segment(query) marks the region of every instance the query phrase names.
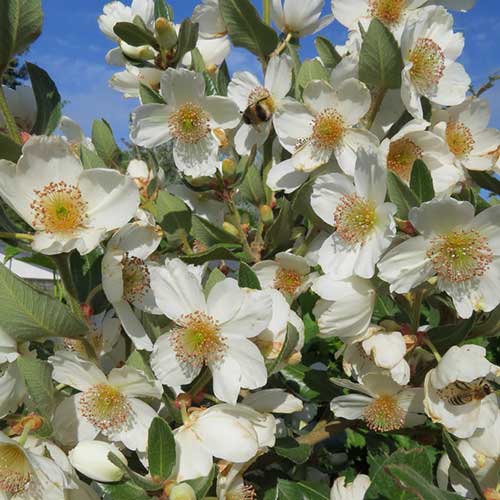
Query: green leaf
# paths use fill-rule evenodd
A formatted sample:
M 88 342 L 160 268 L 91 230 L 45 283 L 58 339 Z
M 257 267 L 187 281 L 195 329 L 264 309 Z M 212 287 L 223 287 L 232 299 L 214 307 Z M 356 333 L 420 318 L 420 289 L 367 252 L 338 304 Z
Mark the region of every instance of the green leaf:
M 474 327 L 475 320 L 474 315 L 469 318 L 456 324 L 442 325 L 430 329 L 427 333 L 427 335 L 437 349 L 439 353 L 444 354 L 452 345 L 458 345 L 466 339 L 468 335 Z
M 315 46 L 318 54 L 325 67 L 329 69 L 333 69 L 340 62 L 342 58 L 333 45 L 329 40 L 323 37 L 319 36 L 315 40 Z
M 165 104 L 163 97 L 157 92 L 150 87 L 150 86 L 140 82 L 140 86 L 139 90 L 140 98 L 142 104 L 147 104 L 151 103 L 158 104 Z
M 207 298 L 212 288 L 218 283 L 226 278 L 226 277 L 218 268 L 214 268 L 211 272 L 205 284 L 204 289 L 204 293 Z
M 443 445 L 446 452 L 447 453 L 453 467 L 459 472 L 469 479 L 475 490 L 478 498 L 485 500 L 482 488 L 473 472 L 457 446 L 452 436 L 443 427 L 442 431 L 443 441 Z
M 193 215 L 192 222 L 191 235 L 196 239 L 208 246 L 216 245 L 220 243 L 239 244 L 239 239 L 235 236 L 207 221 L 207 220 L 196 215 Z
M 468 170 L 468 173 L 472 179 L 476 184 L 482 188 L 490 191 L 496 194 L 496 195 L 500 195 L 500 181 L 495 177 L 486 172 Z
M 114 454 L 113 452 L 109 452 L 107 456 L 108 460 L 117 467 L 125 473 L 136 486 L 147 491 L 156 491 L 162 488 L 162 483 L 158 483 L 151 480 L 135 472 L 127 465 L 122 462 L 119 457 Z
M 128 482 L 105 484 L 99 483 L 95 483 L 102 493 L 103 500 L 151 500 L 151 499 L 144 490 L 130 481 L 126 481 Z
M 223 244 L 218 244 L 211 247 L 204 252 L 194 253 L 190 255 L 185 255 L 180 258 L 185 262 L 191 264 L 199 265 L 215 260 L 240 260 L 240 256 L 230 251 L 237 248 L 242 248 L 232 244 Z
M 417 159 L 414 163 L 412 169 L 411 174 L 410 187 L 413 192 L 422 203 L 434 199 L 435 194 L 432 177 L 428 168 L 422 160 Z
M 172 59 L 172 64 L 176 64 L 181 61 L 185 54 L 195 49 L 198 38 L 199 27 L 197 23 L 194 23 L 188 18 L 182 22 L 179 30 L 176 54 L 173 60 Z
M 330 500 L 330 493 L 328 485 L 326 482 L 322 483 L 304 482 L 306 481 L 297 482 L 293 482 L 282 479 L 279 479 L 277 485 L 276 500 Z
M 269 253 L 275 252 L 281 250 L 289 249 L 291 242 L 291 236 L 293 224 L 293 215 L 289 201 L 284 198 L 278 215 L 267 232 L 265 237 L 265 241 L 268 247 Z
M 297 79 L 298 84 L 301 88 L 305 88 L 308 84 L 310 82 L 314 80 L 320 80 L 329 81 L 329 72 L 321 62 L 316 59 L 310 59 L 305 61 L 300 68 Z
M 129 22 L 117 22 L 113 28 L 114 33 L 122 40 L 128 44 L 135 47 L 149 45 L 153 47 L 159 47 L 156 40 L 151 32 L 136 24 Z
M 42 30 L 43 16 L 40 0 L 0 0 L 0 74 L 4 72 L 13 56 L 21 53 L 38 38 Z
M 310 368 L 300 363 L 295 365 L 290 365 L 280 371 L 288 386 L 297 393 L 304 399 L 308 401 L 314 400 L 321 401 L 329 401 L 334 397 L 339 395 L 339 391 L 331 384 L 328 373 L 324 371 L 316 370 Z
M 56 129 L 60 121 L 61 115 L 61 98 L 55 84 L 46 71 L 31 63 L 27 62 L 26 65 L 30 78 L 37 105 L 37 116 L 35 124 L 32 130 L 32 134 L 43 135 L 49 135 Z
M 227 96 L 228 85 L 231 79 L 229 73 L 228 66 L 225 60 L 220 66 L 217 73 L 217 87 L 221 96 Z
M 88 333 L 87 325 L 72 313 L 68 307 L 57 300 L 29 285 L 7 269 L 4 265 L 0 265 L 0 307 L 1 327 L 4 333 L 19 341 L 37 340 L 47 337 L 79 337 Z
M 103 119 L 101 120 L 94 120 L 92 127 L 92 141 L 99 156 L 109 167 L 113 167 L 120 160 L 121 152 L 117 145 L 113 135 L 113 133 L 109 123 Z
M 219 0 L 219 8 L 229 34 L 232 43 L 238 47 L 243 47 L 247 49 L 258 57 L 263 60 L 275 49 L 278 43 L 278 38 L 276 33 L 272 28 L 262 21 L 256 9 L 250 0 Z
M 191 213 L 189 209 L 182 200 L 166 191 L 162 190 L 158 194 L 154 207 L 152 211 L 158 224 L 160 225 L 167 234 L 175 234 L 176 231 L 181 230 L 189 231 L 191 227 Z
M 15 142 L 7 136 L 3 134 L 0 134 L 0 159 L 5 159 L 16 163 L 21 155 L 22 149 L 20 145 Z
M 313 446 L 306 444 L 301 444 L 291 437 L 286 437 L 277 440 L 274 449 L 277 454 L 282 457 L 286 458 L 290 460 L 296 464 L 301 464 L 306 463 L 310 456 L 312 452 Z
M 377 19 L 375 17 L 371 22 L 362 44 L 359 60 L 359 79 L 368 85 L 379 88 L 390 89 L 398 89 L 401 85 L 401 72 L 403 68 L 403 63 L 400 49 L 394 37 L 387 27 Z
M 260 171 L 252 164 L 248 169 L 245 177 L 240 187 L 240 193 L 243 199 L 244 199 L 256 206 L 260 206 L 266 202 L 266 196 L 262 177 Z
M 55 405 L 55 400 L 54 389 L 52 381 L 52 367 L 48 362 L 27 356 L 23 356 L 16 359 L 18 367 L 23 377 L 29 394 L 37 409 L 42 416 L 50 419 Z
M 209 475 L 205 477 L 184 481 L 192 487 L 196 494 L 197 500 L 203 500 L 208 493 L 214 481 L 216 474 L 217 467 L 214 465 L 211 470 Z
M 164 0 L 154 0 L 154 13 L 155 19 L 162 17 L 170 21 L 172 21 L 170 10 L 166 5 Z
M 94 151 L 80 144 L 80 158 L 83 165 L 85 169 L 94 168 L 99 168 L 106 167 L 106 165 L 101 157 Z
M 397 215 L 402 219 L 407 220 L 410 209 L 419 205 L 419 201 L 415 195 L 405 183 L 395 174 L 391 171 L 387 171 L 387 187 L 390 200 L 397 206 Z
M 168 479 L 176 463 L 176 447 L 174 437 L 170 426 L 160 417 L 155 417 L 153 420 L 149 429 L 148 440 L 148 451 L 149 469 L 152 476 L 162 479 Z
M 244 288 L 248 288 L 260 290 L 261 288 L 259 280 L 257 276 L 253 270 L 249 265 L 244 262 L 240 262 L 238 276 L 238 283 L 240 287 Z

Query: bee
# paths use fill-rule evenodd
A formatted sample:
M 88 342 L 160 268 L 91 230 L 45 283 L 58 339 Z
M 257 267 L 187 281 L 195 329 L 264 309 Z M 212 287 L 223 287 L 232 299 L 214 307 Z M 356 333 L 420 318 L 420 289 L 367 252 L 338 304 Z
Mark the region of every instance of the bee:
M 258 126 L 263 123 L 266 123 L 270 121 L 273 115 L 274 111 L 274 103 L 272 97 L 268 95 L 257 100 L 248 106 L 243 113 L 242 119 L 245 124 L 249 125 Z
M 485 377 L 481 377 L 469 382 L 455 381 L 444 388 L 437 391 L 440 397 L 448 403 L 455 406 L 459 406 L 467 404 L 474 401 L 480 401 L 494 391 L 488 382 L 487 382 Z

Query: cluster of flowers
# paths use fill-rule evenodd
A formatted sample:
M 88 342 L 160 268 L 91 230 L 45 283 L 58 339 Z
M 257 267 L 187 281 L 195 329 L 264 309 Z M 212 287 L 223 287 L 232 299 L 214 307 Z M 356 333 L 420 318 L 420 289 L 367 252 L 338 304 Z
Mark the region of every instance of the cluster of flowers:
M 151 466 L 150 427 L 160 415 L 172 425 L 175 460 L 168 477 L 142 476 L 153 496 L 175 500 L 198 498 L 194 480 L 209 476 L 217 459 L 216 498 L 250 500 L 257 496 L 254 487 L 243 476 L 259 457 L 275 446 L 277 437 L 294 435 L 300 442 L 312 425 L 299 392 L 269 379 L 284 368 L 298 364 L 308 338 L 302 296 L 316 301 L 307 319 L 314 322 L 317 336 L 336 343 L 330 362 L 339 365 L 347 378 L 332 378 L 333 391 L 341 387 L 329 405 L 333 416 L 378 433 L 438 423 L 458 439 L 457 446 L 488 498 L 495 498 L 500 466 L 500 416 L 497 391 L 500 367 L 488 360 L 484 346 L 460 341 L 442 351 L 433 345 L 421 306 L 430 297 L 437 297 L 460 321 L 493 311 L 500 303 L 500 205 L 480 207 L 457 196 L 470 182 L 470 171 L 500 172 L 500 131 L 488 127 L 490 115 L 487 101 L 467 94 L 471 82 L 462 65 L 456 62 L 463 49 L 463 36 L 453 31 L 453 16 L 440 4 L 423 0 L 332 0 L 332 15 L 322 16 L 323 0 L 270 2 L 271 18 L 283 35 L 280 43 L 263 65 L 263 83 L 247 70 L 233 74 L 222 96 L 209 89 L 231 49 L 231 37 L 218 0 L 203 0 L 191 17 L 198 26 L 197 50 L 170 65 L 182 27 L 158 15 L 154 0 L 133 0 L 131 7 L 114 0 L 98 19 L 101 31 L 119 45 L 106 55 L 107 63 L 125 67 L 111 78 L 111 86 L 128 97 L 142 100 L 131 116 L 130 141 L 141 152 L 169 143 L 181 183 L 166 185 L 160 170 L 142 159 L 130 159 L 127 169 L 83 166 L 81 149 L 97 152 L 75 122 L 64 116 L 59 125 L 65 136 L 28 136 L 36 118 L 35 98 L 27 86 L 6 92 L 10 110 L 25 138 L 18 163 L 0 159 L 0 197 L 33 230 L 28 236 L 32 251 L 60 261 L 61 256 L 100 254 L 100 282 L 79 312 L 91 332 L 84 338 L 53 338 L 48 356 L 35 342 L 19 342 L 0 329 L 0 432 L 0 499 L 92 500 L 101 497 L 89 483 L 118 483 Z M 400 50 L 403 62 L 399 88 L 370 89 L 360 78 L 363 44 L 375 19 L 389 32 Z M 236 242 L 199 265 L 188 259 L 210 253 L 209 245 L 180 231 L 182 245 L 172 248 L 160 214 L 161 192 L 186 205 L 217 237 L 225 233 Z M 321 71 L 298 89 L 294 44 L 330 24 L 335 19 L 350 30 L 347 44 L 333 51 L 340 58 L 332 69 L 316 58 Z M 283 199 L 306 198 L 308 227 L 286 247 L 265 252 L 273 225 L 285 210 Z M 20 358 L 46 362 L 56 390 L 50 415 L 42 415 L 19 364 Z M 401 215 L 397 200 L 388 191 L 389 178 L 410 191 L 416 163 L 424 164 L 433 194 Z M 248 160 L 261 182 L 265 201 L 254 207 L 238 206 L 237 165 Z M 438 485 L 474 499 L 475 484 L 444 453 L 437 468 Z M 363 499 L 372 481 L 361 473 L 351 482 L 338 476 L 331 489 L 331 500 Z M 130 44 L 117 34 L 116 25 L 133 24 L 162 43 Z M 376 305 L 383 297 L 408 310 L 406 322 L 389 313 L 383 321 L 373 321 Z M 68 306 L 75 302 L 62 266 L 58 268 Z M 107 306 L 97 315 L 91 306 L 98 293 L 105 296 Z M 194 72 L 195 57 L 201 57 L 206 69 Z M 449 8 L 465 8 L 464 2 L 448 0 Z M 246 261 L 247 282 L 236 260 Z M 47 425 L 52 429 L 48 439 L 42 432 Z

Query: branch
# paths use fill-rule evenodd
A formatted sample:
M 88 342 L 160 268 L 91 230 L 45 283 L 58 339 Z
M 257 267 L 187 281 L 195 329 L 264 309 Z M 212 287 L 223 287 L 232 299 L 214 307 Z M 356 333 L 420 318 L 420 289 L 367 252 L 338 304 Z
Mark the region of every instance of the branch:
M 492 88 L 497 80 L 500 80 L 500 71 L 498 71 L 487 77 L 488 78 L 488 82 L 487 82 L 480 87 L 476 93 L 472 87 L 471 86 L 471 91 L 474 97 L 480 97 L 483 93 Z

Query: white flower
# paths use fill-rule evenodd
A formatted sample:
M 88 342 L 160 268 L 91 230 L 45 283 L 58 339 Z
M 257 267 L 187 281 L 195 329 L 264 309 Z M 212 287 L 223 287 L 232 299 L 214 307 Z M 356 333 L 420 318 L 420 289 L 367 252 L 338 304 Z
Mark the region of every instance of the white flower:
M 358 474 L 351 483 L 346 484 L 346 479 L 344 475 L 337 478 L 332 486 L 330 494 L 330 500 L 363 500 L 366 492 L 370 486 L 371 482 L 369 476 L 362 474 Z
M 95 148 L 92 142 L 91 138 L 86 137 L 83 131 L 79 125 L 73 120 L 67 116 L 62 116 L 59 123 L 59 127 L 64 135 L 63 134 L 63 138 L 69 143 L 72 150 L 78 158 L 80 154 L 80 146 L 84 146 L 94 152 Z
M 12 337 L 0 329 L 0 364 L 5 363 L 13 363 L 19 357 L 18 346 L 17 341 Z
M 393 216 L 397 210 L 394 204 L 385 202 L 387 171 L 377 163 L 376 153 L 369 151 L 359 150 L 354 175 L 354 183 L 347 176 L 340 174 L 328 174 L 318 177 L 314 183 L 311 198 L 311 205 L 316 214 L 328 224 L 336 227 L 335 232 L 324 242 L 319 254 L 319 263 L 324 272 L 330 273 L 338 279 L 343 279 L 355 275 L 364 278 L 372 278 L 376 264 L 391 242 L 396 233 L 396 226 Z
M 79 442 L 69 453 L 69 458 L 72 465 L 76 470 L 91 479 L 101 482 L 115 482 L 121 480 L 123 476 L 123 471 L 112 463 L 108 458 L 108 454 L 112 453 L 122 461 L 126 465 L 128 464 L 126 458 L 118 449 L 115 445 L 101 441 L 85 440 Z
M 411 223 L 421 234 L 401 243 L 386 254 L 379 264 L 379 277 L 390 284 L 391 292 L 405 293 L 434 275 L 438 277 L 438 288 L 451 296 L 460 318 L 469 318 L 474 310 L 492 311 L 500 302 L 500 207 L 496 206 L 486 209 L 474 218 L 474 208 L 469 202 L 462 202 L 449 198 L 423 203 L 419 208 L 412 209 L 409 216 Z
M 230 499 L 235 500 L 254 500 L 256 496 L 255 488 L 251 484 L 246 484 L 242 476 L 251 464 L 251 460 L 250 462 L 229 464 L 223 472 L 218 474 L 217 479 L 216 491 L 218 500 L 226 500 Z
M 296 37 L 302 37 L 313 34 L 321 30 L 330 24 L 333 20 L 333 16 L 329 15 L 321 17 L 322 10 L 324 5 L 324 0 L 309 0 L 305 1 L 299 0 L 284 0 L 284 5 L 281 0 L 272 0 L 271 7 L 271 15 L 272 19 L 278 28 L 284 33 L 289 33 Z
M 205 96 L 205 84 L 203 75 L 184 69 L 175 69 L 169 68 L 162 77 L 160 85 L 162 95 L 168 104 L 147 104 L 139 107 L 133 112 L 130 136 L 133 143 L 145 147 L 154 147 L 171 140 L 174 140 L 173 153 L 176 166 L 183 173 L 192 177 L 209 176 L 215 173 L 217 168 L 219 143 L 213 131 L 218 128 L 234 128 L 240 121 L 237 105 L 230 98 L 219 96 Z
M 295 299 L 309 288 L 314 280 L 318 275 L 312 272 L 309 265 L 304 257 L 293 254 L 289 252 L 281 252 L 275 255 L 274 260 L 266 260 L 259 262 L 252 267 L 259 280 L 262 289 L 274 289 L 278 290 L 291 300 Z
M 139 370 L 126 366 L 114 369 L 106 376 L 97 366 L 73 353 L 61 351 L 48 359 L 53 366 L 53 377 L 57 382 L 69 385 L 80 392 L 63 400 L 56 409 L 54 417 L 54 429 L 59 441 L 66 445 L 71 446 L 82 440 L 92 440 L 100 434 L 111 441 L 122 442 L 128 449 L 146 451 L 148 430 L 151 422 L 156 415 L 152 408 L 138 398 L 161 398 L 162 390 L 160 383 L 151 381 Z
M 433 103 L 441 105 L 456 105 L 463 102 L 470 85 L 470 79 L 461 64 L 455 62 L 462 52 L 464 41 L 462 33 L 453 33 L 453 17 L 442 7 L 429 6 L 419 9 L 409 16 L 405 25 L 401 40 L 401 48 L 404 64 L 401 93 L 402 99 L 409 113 L 416 118 L 423 118 L 423 112 L 420 97 L 426 97 Z
M 271 321 L 272 309 L 271 297 L 265 292 L 240 288 L 234 279 L 225 279 L 214 286 L 206 299 L 200 282 L 187 266 L 178 259 L 173 259 L 157 269 L 151 276 L 151 285 L 158 305 L 165 315 L 174 321 L 175 326 L 156 341 L 151 359 L 151 365 L 157 377 L 162 383 L 173 386 L 191 383 L 205 364 L 211 370 L 213 378 L 213 388 L 216 398 L 235 404 L 241 387 L 255 389 L 266 385 L 267 373 L 263 358 L 256 345 L 249 340 L 263 331 Z
M 20 85 L 13 89 L 2 84 L 2 88 L 6 99 L 9 110 L 15 121 L 19 129 L 23 132 L 30 132 L 35 124 L 37 115 L 37 106 L 35 97 L 31 87 Z M 5 123 L 3 115 L 0 112 L 0 131 L 5 132 Z
M 369 110 L 371 101 L 370 92 L 364 84 L 353 78 L 348 78 L 334 88 L 325 81 L 317 80 L 311 81 L 304 90 L 303 95 L 304 104 L 289 98 L 283 99 L 274 119 L 275 129 L 282 146 L 292 154 L 291 163 L 294 169 L 303 172 L 310 172 L 327 163 L 334 156 L 343 170 L 349 175 L 353 174 L 357 150 L 361 147 L 378 147 L 378 139 L 371 132 L 355 127 Z M 274 168 L 283 168 L 279 164 Z
M 122 226 L 135 214 L 139 203 L 139 195 L 136 187 L 132 180 L 114 170 L 101 168 L 84 169 L 81 163 L 70 151 L 66 142 L 61 137 L 32 137 L 23 147 L 23 153 L 17 164 L 4 160 L 0 160 L 0 195 L 21 217 L 36 230 L 32 247 L 35 251 L 50 255 L 77 249 L 82 255 L 91 252 L 105 237 L 108 231 Z
M 337 280 L 329 273 L 317 279 L 312 288 L 321 298 L 316 304 L 313 312 L 317 320 L 320 335 L 326 337 L 337 336 L 345 342 L 352 342 L 365 336 L 370 323 L 376 300 L 376 292 L 370 281 L 359 278 L 354 276 L 343 280 Z
M 138 349 L 152 350 L 153 346 L 144 328 L 133 312 L 132 305 L 141 310 L 156 314 L 162 314 L 157 305 L 150 285 L 154 264 L 147 262 L 148 257 L 156 250 L 161 241 L 162 234 L 155 225 L 146 220 L 138 220 L 124 226 L 112 236 L 109 242 L 102 261 L 102 285 L 107 298 L 112 305 L 126 332 Z
M 434 422 L 438 422 L 459 438 L 468 438 L 478 429 L 486 429 L 493 424 L 498 415 L 498 409 L 497 396 L 487 380 L 500 375 L 500 367 L 492 364 L 486 358 L 486 350 L 482 347 L 475 345 L 452 346 L 442 358 L 437 367 L 428 372 L 425 379 L 425 409 L 427 414 Z
M 444 110 L 438 110 L 433 114 L 434 132 L 444 139 L 454 159 L 457 166 L 472 170 L 490 170 L 494 168 L 495 158 L 493 154 L 500 144 L 500 131 L 492 128 L 487 128 L 490 118 L 490 109 L 488 101 L 470 97 L 461 104 Z
M 266 421 L 265 417 L 247 407 L 224 405 L 216 405 L 206 410 L 198 410 L 190 413 L 188 421 L 174 431 L 177 455 L 177 461 L 174 476 L 178 482 L 208 475 L 213 465 L 213 457 L 237 463 L 246 462 L 256 455 L 260 446 L 258 434 L 254 426 L 246 416 L 250 415 L 261 421 Z
M 277 388 L 272 389 L 266 389 L 257 391 L 248 395 L 242 400 L 242 404 L 250 407 L 261 413 L 276 413 L 289 414 L 301 411 L 303 410 L 303 402 L 296 397 L 288 393 L 283 389 Z
M 402 127 L 400 131 L 391 138 L 387 138 L 382 142 L 378 153 L 379 163 L 396 174 L 406 183 L 410 182 L 413 164 L 417 160 L 422 160 L 428 168 L 431 174 L 434 188 L 436 195 L 451 194 L 459 183 L 465 180 L 462 170 L 454 166 L 453 159 L 444 141 L 437 135 L 426 130 L 429 123 L 423 120 L 414 119 Z
M 140 97 L 140 84 L 142 83 L 157 91 L 160 86 L 160 82 L 163 71 L 157 68 L 147 67 L 139 67 L 127 63 L 124 71 L 114 73 L 109 82 L 110 86 L 121 93 L 127 98 L 136 98 Z
M 0 419 L 6 416 L 10 413 L 15 412 L 22 403 L 27 394 L 24 379 L 15 362 L 10 364 L 0 364 Z
M 335 416 L 345 418 L 349 420 L 363 419 L 369 429 L 378 432 L 386 432 L 422 424 L 426 419 L 423 406 L 424 391 L 420 388 L 406 388 L 394 382 L 390 376 L 381 374 L 368 374 L 362 378 L 362 384 L 357 384 L 347 380 L 333 379 L 333 383 L 357 392 L 334 398 L 331 403 L 331 408 Z
M 293 311 L 285 298 L 279 291 L 270 289 L 264 292 L 268 294 L 272 300 L 272 317 L 266 329 L 253 340 L 265 358 L 271 360 L 277 358 L 282 350 L 286 340 L 288 323 L 292 324 L 298 332 L 298 341 L 288 359 L 282 360 L 283 366 L 287 363 L 292 363 L 300 361 L 301 357 L 300 352 L 304 345 L 304 324 L 301 318 Z
M 77 487 L 71 479 L 52 459 L 22 447 L 15 441 L 10 439 L 0 431 L 0 498 L 20 500 L 31 500 L 43 498 L 48 498 L 56 500 L 64 500 L 65 496 L 64 490 Z
M 242 123 L 235 134 L 234 141 L 237 152 L 241 155 L 248 155 L 254 145 L 261 146 L 269 136 L 276 111 L 279 109 L 281 102 L 289 92 L 292 82 L 292 59 L 287 55 L 273 56 L 270 60 L 267 68 L 263 86 L 252 73 L 245 71 L 235 73 L 228 87 L 228 96 L 236 102 L 240 110 L 244 114 Z M 248 119 L 245 110 L 254 110 Z
M 498 415 L 493 425 L 475 433 L 472 437 L 464 440 L 460 440 L 457 444 L 458 448 L 477 479 L 483 491 L 488 488 L 496 489 L 500 467 L 500 415 Z M 453 489 L 459 494 L 468 498 L 474 498 L 476 492 L 469 479 L 462 474 L 453 467 L 448 455 L 444 454 L 441 458 L 436 472 L 438 484 L 441 489 L 447 489 L 449 480 Z

